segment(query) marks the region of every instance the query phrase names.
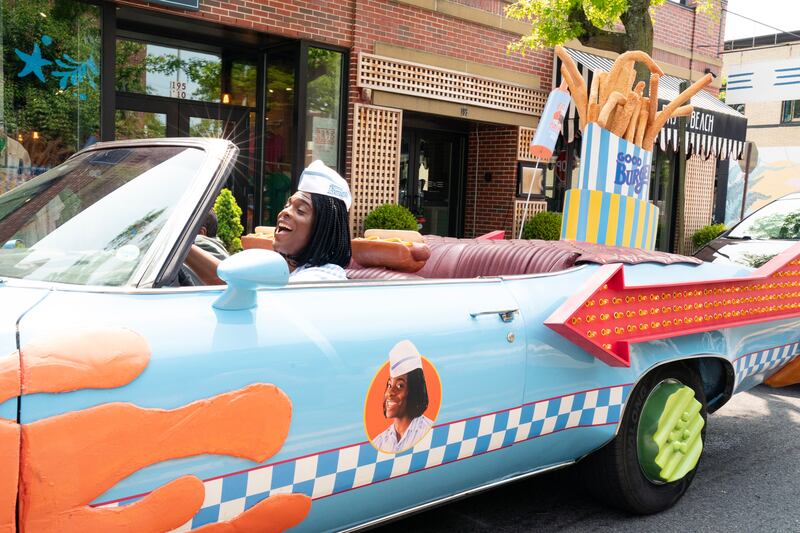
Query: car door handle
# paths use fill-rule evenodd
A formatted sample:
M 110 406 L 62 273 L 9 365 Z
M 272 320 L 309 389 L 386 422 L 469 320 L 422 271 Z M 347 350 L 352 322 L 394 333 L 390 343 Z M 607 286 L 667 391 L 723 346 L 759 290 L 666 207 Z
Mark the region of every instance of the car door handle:
M 509 322 L 513 321 L 515 313 L 519 312 L 519 309 L 508 309 L 504 310 L 495 310 L 474 312 L 470 312 L 470 316 L 473 318 L 483 315 L 497 314 L 503 322 Z

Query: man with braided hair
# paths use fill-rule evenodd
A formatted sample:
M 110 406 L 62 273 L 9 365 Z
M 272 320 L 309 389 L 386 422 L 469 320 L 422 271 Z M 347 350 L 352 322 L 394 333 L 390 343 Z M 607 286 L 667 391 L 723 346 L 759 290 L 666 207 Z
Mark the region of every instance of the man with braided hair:
M 298 191 L 289 198 L 284 208 L 278 215 L 273 244 L 273 249 L 285 257 L 290 268 L 290 282 L 340 280 L 346 279 L 344 268 L 349 264 L 351 257 L 351 247 L 348 220 L 348 212 L 352 199 L 347 182 L 337 173 L 318 160 L 309 165 L 301 174 Z

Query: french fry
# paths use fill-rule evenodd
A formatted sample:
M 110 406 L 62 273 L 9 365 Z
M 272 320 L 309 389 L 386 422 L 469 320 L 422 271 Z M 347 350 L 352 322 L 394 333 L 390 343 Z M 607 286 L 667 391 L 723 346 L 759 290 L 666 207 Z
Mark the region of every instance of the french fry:
M 657 114 L 659 84 L 660 80 L 660 75 L 656 73 L 651 75 L 649 92 L 648 96 L 650 100 L 648 111 L 648 125 L 654 122 Z
M 608 99 L 603 106 L 600 112 L 597 123 L 600 127 L 605 128 L 611 117 L 611 115 L 615 110 L 618 105 L 625 105 L 627 99 L 622 93 L 615 91 L 609 95 Z
M 582 131 L 584 129 L 586 122 L 588 110 L 588 105 L 584 104 L 581 104 L 581 99 L 579 93 L 580 89 L 579 86 L 583 82 L 582 77 L 580 83 L 574 80 L 570 72 L 567 71 L 566 67 L 562 64 L 561 69 L 562 79 L 566 80 L 567 85 L 573 98 L 574 103 L 579 116 L 579 126 Z
M 644 90 L 645 86 L 646 85 L 644 81 L 639 81 L 636 85 L 634 89 L 634 92 L 641 98 L 643 95 Z
M 604 72 L 597 73 L 599 89 L 598 94 L 598 100 L 597 102 L 601 110 L 607 100 L 610 93 L 609 86 L 608 73 Z
M 679 95 L 656 115 L 656 120 L 649 124 L 643 140 L 643 148 L 647 149 L 651 147 L 658 133 L 669 118 L 673 115 L 675 111 L 711 82 L 712 78 L 711 74 L 707 74 L 693 84 Z
M 626 131 L 624 137 L 626 141 L 630 142 L 634 142 L 634 139 L 640 116 L 640 112 L 642 107 L 643 101 L 643 97 L 637 93 L 637 102 L 635 106 Z
M 628 72 L 628 78 L 627 83 L 626 83 L 624 88 L 627 90 L 631 90 L 631 86 L 632 88 L 636 79 L 636 72 L 634 66 L 634 64 L 631 64 L 631 68 Z
M 562 61 L 562 66 L 561 70 L 562 76 L 567 80 L 580 120 L 580 129 L 585 128 L 588 103 L 588 96 L 585 82 L 577 67 L 576 63 L 563 47 L 556 45 L 555 52 Z
M 589 119 L 587 120 L 591 123 L 597 123 L 601 109 L 600 104 L 596 103 L 590 103 L 588 106 L 588 113 Z
M 687 117 L 692 115 L 694 109 L 692 105 L 685 105 L 676 109 L 672 114 L 670 118 L 677 117 Z
M 599 103 L 598 105 L 599 92 L 600 72 L 594 74 L 588 99 L 587 122 L 591 123 L 597 121 L 597 114 L 599 114 Z
M 633 142 L 641 147 L 643 138 L 646 131 L 648 119 L 649 101 L 649 97 L 644 97 L 642 100 L 642 105 L 639 111 L 638 120 Z
M 635 109 L 640 100 L 639 96 L 633 91 L 629 91 L 626 102 L 622 108 L 615 113 L 608 130 L 619 137 L 623 137 L 627 131 Z
M 633 82 L 630 77 L 633 70 L 633 79 L 635 79 L 635 71 L 633 66 L 636 61 L 642 62 L 646 64 L 651 73 L 656 73 L 663 76 L 663 71 L 653 60 L 649 55 L 641 51 L 628 51 L 617 57 L 609 74 L 609 79 L 613 80 L 611 91 L 623 89 L 623 94 L 627 92 Z

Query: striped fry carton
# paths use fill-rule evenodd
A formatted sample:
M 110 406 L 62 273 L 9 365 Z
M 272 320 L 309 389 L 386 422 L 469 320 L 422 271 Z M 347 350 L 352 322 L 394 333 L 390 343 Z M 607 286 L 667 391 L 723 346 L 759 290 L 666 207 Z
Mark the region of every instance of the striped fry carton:
M 654 249 L 659 209 L 648 201 L 651 170 L 652 153 L 591 122 L 584 131 L 581 155 L 581 167 L 576 186 L 566 193 L 561 236 L 562 240 L 573 240 L 646 249 Z

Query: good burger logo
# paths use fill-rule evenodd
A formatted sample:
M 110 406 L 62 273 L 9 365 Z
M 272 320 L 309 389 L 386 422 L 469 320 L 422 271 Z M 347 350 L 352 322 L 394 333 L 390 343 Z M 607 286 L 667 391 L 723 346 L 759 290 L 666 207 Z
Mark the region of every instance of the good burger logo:
M 628 184 L 638 195 L 649 182 L 651 165 L 643 164 L 642 158 L 622 152 L 619 152 L 616 159 L 616 163 L 615 184 L 622 185 Z

